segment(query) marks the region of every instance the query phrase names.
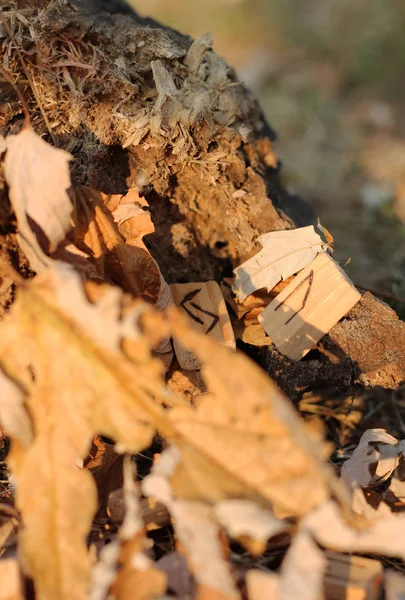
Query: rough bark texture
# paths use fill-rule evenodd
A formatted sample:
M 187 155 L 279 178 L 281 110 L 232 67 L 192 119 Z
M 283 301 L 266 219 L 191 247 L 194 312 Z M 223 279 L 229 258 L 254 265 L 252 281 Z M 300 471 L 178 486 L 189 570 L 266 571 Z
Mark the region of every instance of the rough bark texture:
M 272 147 L 274 136 L 250 92 L 239 84 L 233 70 L 211 50 L 209 35 L 192 46 L 192 40 L 150 21 L 141 19 L 122 2 L 18 0 L 16 4 L 24 18 L 17 18 L 13 11 L 16 2 L 2 1 L 4 14 L 13 24 L 15 39 L 22 51 L 59 144 L 73 154 L 72 174 L 75 182 L 90 185 L 108 193 L 124 192 L 128 187 L 137 187 L 150 203 L 156 232 L 146 240 L 167 281 L 174 282 L 219 279 L 256 251 L 255 242 L 257 236 L 267 231 L 301 226 L 312 221 L 311 209 L 298 198 L 290 196 L 280 184 L 278 161 Z M 268 371 L 292 397 L 308 389 L 330 385 L 337 387 L 352 385 L 396 388 L 405 378 L 405 326 L 388 306 L 366 294 L 361 301 L 302 362 L 293 364 L 272 348 L 261 351 L 259 359 Z M 43 119 L 24 76 L 17 56 L 0 23 L 1 62 L 5 61 L 14 80 L 19 81 L 29 105 L 35 130 L 47 134 Z M 4 82 L 0 107 L 0 131 L 4 134 L 18 131 L 23 121 L 20 104 Z M 1 232 L 12 235 L 12 224 L 6 219 Z M 10 244 L 3 236 L 0 242 L 5 247 Z

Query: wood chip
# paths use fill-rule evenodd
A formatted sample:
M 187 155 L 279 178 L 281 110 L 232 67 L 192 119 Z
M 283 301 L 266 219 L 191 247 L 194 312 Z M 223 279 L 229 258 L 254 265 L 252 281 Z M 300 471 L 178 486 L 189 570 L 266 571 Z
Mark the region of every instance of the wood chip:
M 236 347 L 235 337 L 226 306 L 224 298 L 219 285 L 214 281 L 180 284 L 170 285 L 175 304 L 183 309 L 191 326 L 195 329 L 208 335 L 220 343 L 233 349 Z M 196 370 L 201 368 L 200 363 L 196 357 L 174 339 L 174 348 L 180 366 L 186 370 Z
M 321 252 L 309 266 L 302 270 L 296 278 L 281 292 L 259 316 L 259 321 L 279 351 L 294 360 L 299 360 L 305 356 L 314 345 L 357 303 L 361 296 L 345 273 L 329 254 Z
M 328 565 L 325 576 L 324 583 L 326 600 L 377 600 L 380 596 L 383 577 L 383 569 L 382 565 L 379 561 L 367 558 L 356 556 L 349 556 L 331 552 L 325 552 L 328 559 Z

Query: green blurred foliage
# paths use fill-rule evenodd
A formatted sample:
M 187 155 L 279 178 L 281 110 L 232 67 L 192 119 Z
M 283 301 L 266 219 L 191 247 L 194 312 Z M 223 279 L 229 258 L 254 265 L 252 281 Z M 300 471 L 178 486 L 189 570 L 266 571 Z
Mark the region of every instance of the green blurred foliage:
M 383 97 L 397 100 L 399 95 L 403 97 L 405 90 L 401 79 L 405 68 L 405 0 L 261 0 L 261 10 L 267 13 L 269 19 L 280 26 L 286 39 L 293 45 L 300 46 L 313 55 L 332 61 L 345 75 L 348 85 L 367 85 Z

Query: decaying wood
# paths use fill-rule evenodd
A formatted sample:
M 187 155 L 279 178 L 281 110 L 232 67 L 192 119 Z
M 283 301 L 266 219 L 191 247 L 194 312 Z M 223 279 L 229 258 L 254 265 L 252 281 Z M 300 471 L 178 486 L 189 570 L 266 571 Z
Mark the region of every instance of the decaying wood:
M 344 555 L 331 552 L 326 552 L 328 564 L 324 582 L 326 600 L 376 600 L 380 597 L 383 579 L 383 568 L 380 561 L 368 558 L 357 556 Z
M 204 333 L 220 343 L 233 349 L 236 347 L 235 337 L 221 289 L 215 281 L 184 284 L 174 284 L 170 286 L 175 304 L 183 309 L 187 316 L 188 323 L 195 329 Z M 174 339 L 174 347 L 177 359 L 182 368 L 189 371 L 200 369 L 200 363 L 196 357 Z
M 148 245 L 167 282 L 220 280 L 257 251 L 255 240 L 265 232 L 308 225 L 312 222 L 312 213 L 306 203 L 284 191 L 279 179 L 279 163 L 271 142 L 274 137 L 249 91 L 240 84 L 231 68 L 210 49 L 206 38 L 195 42 L 154 22 L 141 19 L 121 1 L 73 0 L 67 3 L 56 0 L 6 0 L 1 4 L 5 18 L 13 18 L 14 9 L 24 10 L 24 19 L 15 19 L 15 40 L 27 62 L 60 147 L 73 154 L 72 171 L 75 183 L 89 185 L 108 193 L 123 193 L 130 187 L 137 188 L 149 202 L 156 231 L 147 238 Z M 266 369 L 290 395 L 295 396 L 314 386 L 336 385 L 343 388 L 349 385 L 380 386 L 395 389 L 405 378 L 405 326 L 388 307 L 366 294 L 343 321 L 335 326 L 318 344 L 316 356 L 309 354 L 304 364 L 294 364 L 273 347 L 261 349 L 259 357 Z M 23 70 L 4 29 L 0 27 L 0 62 L 8 65 L 10 78 L 19 82 L 28 102 L 35 132 L 49 137 L 36 101 L 27 84 Z M 22 126 L 22 108 L 11 90 L 12 97 L 0 104 L 0 134 L 16 133 Z M 17 249 L 12 221 L 5 210 L 6 226 L 2 229 L 1 246 L 20 271 L 29 273 L 24 256 Z M 72 65 L 69 56 L 71 40 L 86 69 Z
M 359 300 L 361 296 L 350 280 L 341 268 L 328 253 L 324 252 L 318 255 L 312 263 L 300 272 L 297 276 L 262 312 L 259 316 L 259 321 L 279 351 L 294 360 L 299 360 L 305 356 L 338 321 L 349 312 Z

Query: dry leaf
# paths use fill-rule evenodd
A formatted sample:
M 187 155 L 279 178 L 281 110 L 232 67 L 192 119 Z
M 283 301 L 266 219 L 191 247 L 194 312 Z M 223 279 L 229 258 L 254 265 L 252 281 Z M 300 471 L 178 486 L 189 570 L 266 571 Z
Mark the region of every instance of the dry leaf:
M 240 338 L 244 343 L 259 347 L 266 347 L 272 344 L 270 337 L 268 337 L 263 328 L 259 323 L 252 323 L 254 324 L 245 325 L 242 330 L 240 334 Z
M 198 407 L 175 406 L 168 415 L 176 431 L 175 442 L 183 456 L 173 476 L 173 484 L 177 497 L 217 501 L 229 498 L 243 498 L 271 502 L 277 515 L 284 514 L 302 515 L 322 502 L 329 494 L 330 487 L 344 499 L 346 494 L 323 461 L 324 449 L 319 438 L 311 439 L 290 403 L 267 376 L 245 356 L 232 352 L 187 328 L 179 317 L 172 316 L 172 331 L 181 344 L 195 353 L 203 365 L 203 376 L 210 393 L 199 400 Z
M 267 233 L 257 238 L 263 247 L 261 251 L 234 270 L 235 278 L 233 289 L 237 297 L 241 301 L 257 290 L 264 288 L 269 291 L 282 280 L 287 278 L 296 273 L 311 263 L 318 253 L 326 249 L 327 245 L 321 239 L 312 226 L 292 230 L 278 231 Z
M 145 494 L 158 500 L 166 505 L 173 518 L 177 538 L 185 554 L 187 562 L 198 584 L 197 599 L 238 599 L 239 595 L 234 584 L 229 565 L 224 558 L 220 537 L 220 530 L 212 507 L 201 502 L 178 500 L 174 498 L 169 481 L 177 462 L 181 459 L 176 447 L 170 447 L 163 452 L 159 460 L 154 466 L 150 475 L 144 479 L 142 489 Z
M 141 337 L 136 323 L 137 313 L 128 314 L 125 320 L 120 321 L 120 291 L 116 288 L 109 289 L 97 305 L 87 301 L 79 276 L 67 265 L 56 263 L 54 268 L 32 282 L 21 285 L 9 315 L 2 323 L 2 337 L 0 341 L 0 361 L 4 370 L 23 386 L 27 396 L 26 402 L 33 421 L 35 434 L 31 444 L 25 448 L 14 437 L 9 462 L 17 482 L 17 505 L 24 515 L 24 528 L 21 539 L 24 564 L 28 573 L 34 578 L 38 600 L 84 599 L 89 584 L 90 560 L 85 542 L 96 507 L 95 487 L 90 474 L 76 467 L 76 459 L 85 457 L 91 438 L 98 432 L 119 442 L 121 446 L 135 452 L 148 445 L 157 426 L 164 432 L 163 409 L 154 402 L 155 394 L 162 394 L 160 361 L 144 360 L 142 352 L 138 364 L 129 361 L 121 354 L 120 345 L 123 336 Z
M 352 487 L 367 487 L 379 485 L 391 476 L 393 472 L 399 464 L 400 457 L 405 455 L 405 442 L 400 442 L 395 438 L 387 433 L 384 429 L 371 429 L 363 433 L 358 445 L 353 452 L 352 456 L 343 464 L 341 473 L 342 479 Z
M 134 189 L 130 189 L 125 195 L 113 195 L 109 196 L 101 193 L 101 198 L 104 204 L 112 213 L 114 220 L 117 224 L 120 232 L 127 243 L 144 247 L 143 237 L 154 232 L 155 230 L 150 214 L 148 202 Z
M 126 509 L 124 521 L 120 529 L 119 536 L 122 543 L 118 560 L 118 572 L 117 577 L 112 586 L 110 596 L 117 600 L 152 600 L 161 596 L 166 590 L 166 577 L 164 573 L 155 568 L 153 562 L 145 553 L 149 546 L 149 541 L 146 536 L 146 532 L 141 515 L 141 508 L 138 489 L 134 479 L 134 466 L 127 455 L 124 464 L 124 494 Z
M 243 500 L 230 499 L 219 502 L 214 506 L 214 510 L 217 520 L 225 529 L 230 537 L 237 540 L 241 543 L 254 555 L 259 555 L 263 553 L 266 547 L 267 541 L 272 537 L 285 530 L 289 529 L 289 524 L 278 519 L 274 516 L 270 510 L 265 509 L 251 501 Z
M 143 237 L 155 231 L 149 210 L 148 202 L 138 194 L 136 190 L 130 189 L 126 195 L 116 195 L 108 196 L 101 193 L 101 198 L 104 204 L 112 213 L 114 220 L 117 224 L 121 235 L 130 246 L 136 246 L 148 252 Z M 160 281 L 160 285 L 155 306 L 156 310 L 163 310 L 173 303 L 170 287 L 164 279 L 159 269 L 158 265 L 156 265 L 159 271 Z M 159 347 L 159 353 L 166 353 L 172 349 L 168 340 Z
M 158 267 L 141 240 L 138 245 L 128 243 L 121 234 L 112 214 L 107 205 L 112 202 L 111 198 L 89 187 L 80 186 L 72 189 L 72 195 L 76 207 L 75 244 L 83 251 L 91 255 L 94 259 L 101 275 L 120 286 L 126 291 L 135 296 L 139 296 L 154 303 L 158 300 L 161 289 L 161 275 Z
M 258 570 L 259 569 L 250 569 L 246 575 L 246 584 L 248 600 L 279 600 L 279 575 L 271 572 Z
M 308 531 L 303 529 L 298 532 L 293 541 L 282 564 L 280 574 L 278 600 L 324 600 L 323 587 L 323 580 L 327 562 L 325 555 L 318 547 Z
M 17 559 L 13 558 L 0 560 L 0 579 L 1 583 L 0 588 L 0 600 L 24 600 L 25 596 L 23 589 L 21 570 Z
M 11 436 L 18 440 L 22 445 L 27 446 L 31 443 L 33 434 L 31 421 L 28 415 L 24 405 L 25 396 L 20 387 L 19 387 L 0 370 L 0 424 L 7 432 Z
M 256 309 L 261 311 L 295 278 L 292 276 L 287 279 L 282 281 L 278 284 L 270 291 L 263 289 L 256 290 L 242 301 L 240 301 L 232 294 L 232 288 L 234 284 L 235 278 L 225 278 L 221 283 L 221 288 L 226 302 L 231 308 L 239 320 Z M 260 312 L 255 315 L 260 314 Z
M 319 218 L 318 219 L 317 224 L 317 228 L 320 230 L 323 235 L 326 242 L 331 250 L 333 251 L 334 245 L 334 238 L 327 228 L 321 225 Z
M 84 462 L 84 466 L 92 473 L 97 486 L 98 506 L 96 519 L 107 518 L 107 508 L 110 494 L 116 490 L 122 488 L 123 482 L 123 454 L 118 454 L 115 450 L 114 443 L 106 443 L 101 437 L 97 436 L 93 441 L 89 453 Z
M 73 208 L 67 192 L 71 184 L 68 164 L 72 157 L 67 152 L 53 147 L 40 138 L 30 127 L 25 127 L 19 134 L 6 137 L 7 151 L 4 163 L 5 176 L 10 189 L 10 200 L 18 221 L 18 240 L 34 271 L 40 272 L 50 265 L 50 259 L 44 254 L 44 250 L 52 252 L 64 238 L 70 226 L 70 218 Z
M 315 509 L 303 519 L 302 527 L 309 531 L 319 544 L 334 551 L 347 552 L 372 553 L 405 559 L 405 547 L 404 543 L 405 531 L 405 514 L 385 514 L 370 521 L 367 527 L 363 523 L 361 528 L 356 529 L 352 527 L 344 520 L 338 507 L 334 502 L 329 501 Z

